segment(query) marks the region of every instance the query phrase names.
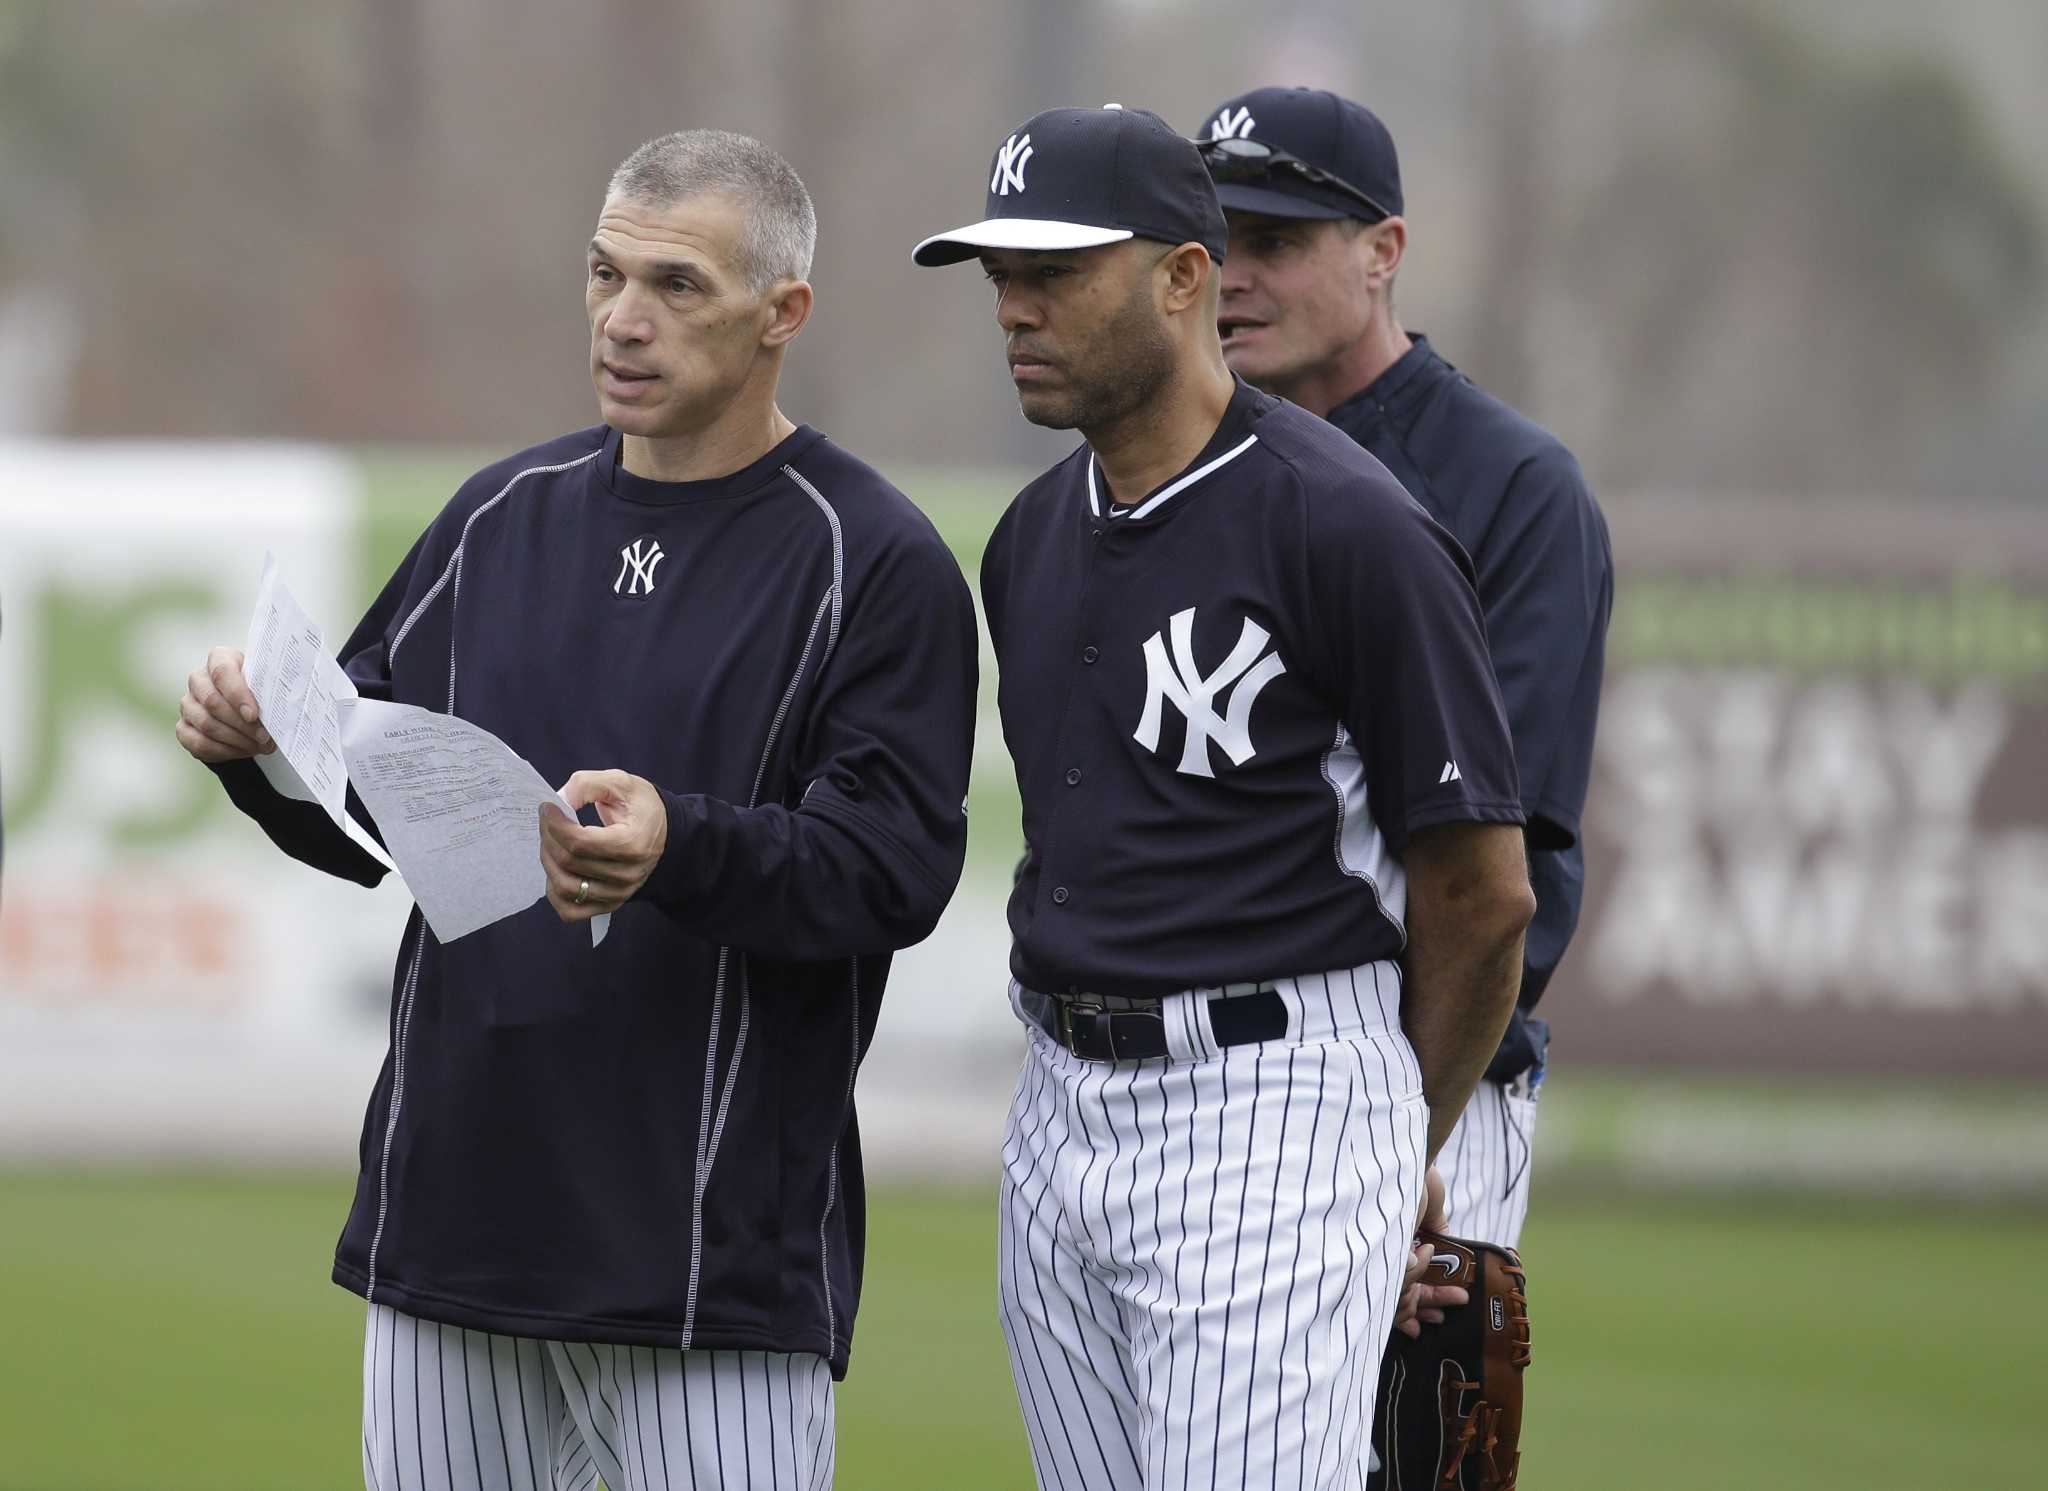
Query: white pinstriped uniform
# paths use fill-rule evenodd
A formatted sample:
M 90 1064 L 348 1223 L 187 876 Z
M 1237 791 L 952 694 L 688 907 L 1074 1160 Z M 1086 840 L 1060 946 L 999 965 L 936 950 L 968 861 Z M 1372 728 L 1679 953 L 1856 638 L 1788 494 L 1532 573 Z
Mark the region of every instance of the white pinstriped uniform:
M 1447 1231 L 1450 1235 L 1516 1248 L 1529 1205 L 1537 1099 L 1519 1083 L 1508 1085 L 1482 1080 L 1437 1157 L 1436 1165 L 1445 1182 Z
M 1427 1118 L 1416 1057 L 1399 1025 L 1400 971 L 1391 962 L 1245 987 L 1174 994 L 1163 1001 L 1170 1055 L 1146 1062 L 1086 1062 L 1030 1027 L 1030 1045 L 1006 1131 L 999 1236 L 999 1303 L 1039 1485 L 1049 1491 L 1113 1491 L 1284 1484 L 1299 1490 L 1364 1486 L 1372 1399 L 1420 1200 Z M 1208 1022 L 1208 996 L 1273 987 L 1289 1008 L 1286 1037 L 1219 1049 Z
M 436 1324 L 372 1303 L 365 1332 L 363 1457 L 366 1491 L 594 1491 L 600 1476 L 610 1491 L 831 1491 L 834 1471 L 834 1391 L 828 1365 L 821 1356 L 747 1351 L 709 1351 L 542 1341 Z

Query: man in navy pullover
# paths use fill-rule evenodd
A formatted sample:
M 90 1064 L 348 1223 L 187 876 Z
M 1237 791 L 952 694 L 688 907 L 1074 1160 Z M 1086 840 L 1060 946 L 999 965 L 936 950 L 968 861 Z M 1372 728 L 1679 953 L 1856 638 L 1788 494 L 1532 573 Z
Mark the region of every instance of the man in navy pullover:
M 1327 91 L 1267 86 L 1236 96 L 1210 111 L 1199 134 L 1231 232 L 1218 313 L 1226 362 L 1244 379 L 1330 421 L 1378 459 L 1459 543 L 1472 561 L 1492 659 L 1513 739 L 1536 903 L 1514 1015 L 1473 1101 L 1437 1161 L 1447 1186 L 1447 1226 L 1460 1235 L 1515 1246 L 1529 1204 L 1531 1148 L 1549 1029 L 1534 1013 L 1576 927 L 1584 884 L 1579 822 L 1588 786 L 1614 575 L 1606 524 L 1572 455 L 1557 439 L 1461 375 L 1420 335 L 1406 333 L 1394 311 L 1393 284 L 1407 243 L 1401 180 L 1393 136 L 1371 111 Z
M 503 459 L 469 480 L 416 544 L 341 652 L 362 694 L 445 710 L 492 729 L 602 823 L 543 815 L 547 902 L 443 946 L 414 911 L 395 963 L 389 1054 L 366 1112 L 356 1199 L 336 1253 L 334 1279 L 367 1299 L 363 1465 L 370 1488 L 725 1487 L 827 1487 L 833 1474 L 832 1383 L 846 1371 L 861 1272 L 865 1212 L 852 1083 L 873 1031 L 891 954 L 931 931 L 962 870 L 977 661 L 973 606 L 956 563 L 927 520 L 877 473 L 776 406 L 782 356 L 811 313 L 812 204 L 793 170 L 757 141 L 700 130 L 643 145 L 614 175 L 587 257 L 590 366 L 604 423 Z M 380 868 L 315 808 L 275 794 L 250 758 L 271 749 L 233 649 L 216 649 L 189 682 L 177 735 L 282 850 L 329 873 L 372 885 Z M 610 936 L 593 949 L 584 920 L 611 911 Z

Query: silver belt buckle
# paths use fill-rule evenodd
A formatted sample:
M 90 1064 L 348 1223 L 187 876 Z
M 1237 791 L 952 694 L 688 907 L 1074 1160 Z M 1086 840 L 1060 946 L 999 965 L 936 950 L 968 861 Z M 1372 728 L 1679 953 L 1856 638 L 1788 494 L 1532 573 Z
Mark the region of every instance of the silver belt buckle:
M 1075 1050 L 1073 1019 L 1076 1012 L 1099 1016 L 1105 1013 L 1105 1006 L 1096 1002 L 1055 997 L 1059 1008 L 1059 1023 L 1062 1043 L 1070 1052 Z

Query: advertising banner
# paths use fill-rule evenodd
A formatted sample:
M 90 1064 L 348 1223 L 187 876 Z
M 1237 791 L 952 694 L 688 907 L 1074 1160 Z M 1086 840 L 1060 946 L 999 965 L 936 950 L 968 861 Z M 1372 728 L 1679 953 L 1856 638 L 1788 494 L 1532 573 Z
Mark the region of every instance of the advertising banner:
M 214 645 L 241 645 L 266 548 L 290 568 L 309 608 L 348 627 L 358 611 L 362 496 L 353 466 L 333 453 L 280 445 L 33 444 L 0 445 L 0 787 L 4 785 L 6 860 L 0 883 L 0 1149 L 39 1154 L 110 1148 L 145 1153 L 295 1154 L 312 1138 L 330 1152 L 349 1145 L 381 1053 L 390 965 L 410 899 L 394 880 L 370 894 L 286 862 L 173 739 L 182 682 Z
M 2032 1076 L 2048 1071 L 2048 525 L 2038 512 L 1886 505 L 1668 500 L 1610 506 L 1619 582 L 1586 832 L 1588 892 L 1581 930 L 1550 998 L 1562 1056 L 1623 1064 Z

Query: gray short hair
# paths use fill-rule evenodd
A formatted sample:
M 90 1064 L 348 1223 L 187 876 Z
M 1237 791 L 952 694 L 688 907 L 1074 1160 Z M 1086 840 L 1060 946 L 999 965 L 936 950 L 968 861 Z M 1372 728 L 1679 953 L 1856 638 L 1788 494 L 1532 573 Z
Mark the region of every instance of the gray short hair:
M 747 218 L 737 249 L 739 271 L 756 294 L 780 279 L 806 280 L 810 272 L 816 237 L 816 218 L 811 198 L 796 172 L 779 154 L 752 137 L 720 130 L 687 130 L 652 139 L 632 152 L 612 175 L 607 193 L 661 208 L 703 192 L 724 192 L 738 200 Z

